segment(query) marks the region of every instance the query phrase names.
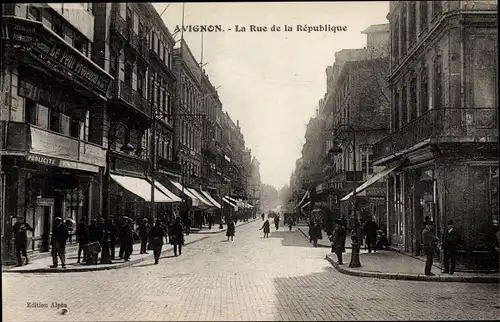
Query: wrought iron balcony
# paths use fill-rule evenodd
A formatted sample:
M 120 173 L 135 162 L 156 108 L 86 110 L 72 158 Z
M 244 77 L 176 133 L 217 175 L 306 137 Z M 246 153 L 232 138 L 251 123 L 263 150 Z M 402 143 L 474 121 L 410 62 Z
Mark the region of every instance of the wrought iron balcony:
M 436 143 L 441 142 L 457 143 L 460 142 L 498 142 L 498 108 L 455 108 L 453 109 L 432 109 L 412 121 L 397 131 L 392 133 L 376 143 L 374 146 L 374 160 L 380 159 L 409 148 L 429 138 Z
M 141 96 L 142 95 L 128 86 L 122 81 L 116 81 L 111 84 L 109 92 L 110 99 L 114 101 L 118 101 L 132 107 L 138 111 L 145 114 L 149 116 L 151 115 L 151 107 L 150 102 Z
M 111 10 L 110 21 L 110 32 L 116 35 L 123 40 L 127 40 L 127 29 L 125 20 L 120 14 L 119 10 L 117 10 L 116 6 L 113 6 L 113 9 Z
M 181 165 L 177 162 L 158 156 L 157 159 L 157 169 L 161 171 L 161 170 L 177 174 L 182 175 L 182 169 Z

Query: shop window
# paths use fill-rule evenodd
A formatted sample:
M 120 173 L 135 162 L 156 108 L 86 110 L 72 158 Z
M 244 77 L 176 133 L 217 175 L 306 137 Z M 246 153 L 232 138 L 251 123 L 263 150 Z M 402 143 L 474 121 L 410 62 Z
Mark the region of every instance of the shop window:
M 42 19 L 42 14 L 40 8 L 39 8 L 35 5 L 30 5 L 29 10 L 29 18 L 33 20 L 40 21 L 41 23 Z
M 61 134 L 69 136 L 70 134 L 70 129 L 71 121 L 70 117 L 64 114 L 60 114 L 60 124 L 61 122 L 60 128 L 60 132 Z
M 54 110 L 51 110 L 50 113 L 49 126 L 50 130 L 56 132 L 60 132 L 61 130 L 61 116 L 59 112 Z
M 429 102 L 427 101 L 429 100 L 428 93 L 428 73 L 427 66 L 423 66 L 420 77 L 420 98 L 419 107 L 420 105 L 419 112 L 420 110 L 419 116 L 424 114 L 428 109 Z
M 36 125 L 44 129 L 49 129 L 49 124 L 50 124 L 49 120 L 49 116 L 50 110 L 49 108 L 38 103 L 37 102 L 36 113 L 36 121 L 35 125 Z
M 427 29 L 428 21 L 428 5 L 427 1 L 421 1 L 419 2 L 420 10 L 420 31 L 421 33 L 425 31 Z

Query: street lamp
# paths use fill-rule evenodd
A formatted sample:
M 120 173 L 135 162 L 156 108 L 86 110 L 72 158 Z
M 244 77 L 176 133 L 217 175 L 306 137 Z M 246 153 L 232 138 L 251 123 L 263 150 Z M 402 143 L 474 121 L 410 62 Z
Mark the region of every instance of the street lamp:
M 355 229 L 351 235 L 352 245 L 352 249 L 351 260 L 349 266 L 353 268 L 357 267 L 361 267 L 359 255 L 360 251 L 360 245 L 359 240 L 362 236 L 358 236 L 357 232 Z M 345 128 L 347 132 L 351 133 L 353 138 L 351 148 L 352 148 L 353 156 L 354 179 L 356 183 L 356 178 L 356 143 L 356 131 L 351 124 L 340 124 L 334 134 L 338 134 L 341 129 Z M 353 191 L 353 220 L 355 224 L 357 220 L 356 199 L 356 186 Z M 333 147 L 329 149 L 328 154 L 333 155 L 337 155 L 341 154 L 343 150 L 335 143 Z

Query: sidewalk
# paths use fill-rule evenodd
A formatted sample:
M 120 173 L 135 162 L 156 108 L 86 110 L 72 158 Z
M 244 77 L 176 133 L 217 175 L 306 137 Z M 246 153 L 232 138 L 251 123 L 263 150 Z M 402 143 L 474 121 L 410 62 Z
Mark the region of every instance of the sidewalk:
M 125 262 L 124 260 L 116 260 L 109 264 L 87 265 L 77 263 L 77 249 L 68 250 L 66 254 L 66 268 L 49 268 L 52 263 L 52 257 L 48 256 L 34 259 L 27 265 L 19 267 L 13 267 L 2 270 L 2 273 L 42 273 L 65 272 L 82 272 L 115 269 L 133 265 L 153 257 L 153 250 L 148 250 L 148 254 L 139 254 L 140 250 L 140 242 L 133 245 L 133 251 L 129 262 Z M 198 234 L 194 234 L 185 237 L 186 241 L 184 245 L 188 245 L 209 238 L 209 236 L 205 236 Z M 164 244 L 162 251 L 162 254 L 169 252 L 173 252 L 173 246 L 169 244 Z M 119 253 L 119 247 L 117 247 L 115 253 L 117 257 Z
M 325 231 L 323 229 L 322 235 L 323 239 L 319 240 L 318 241 L 318 247 L 320 247 L 331 248 L 331 244 L 332 244 L 328 239 L 328 237 Z M 308 236 L 309 227 L 306 225 L 299 225 L 294 227 L 298 228 L 296 229 L 299 231 L 309 240 L 309 234 Z M 351 240 L 349 236 L 348 235 L 346 239 L 345 246 L 347 248 L 351 248 Z
M 355 268 L 349 268 L 351 256 L 350 252 L 343 254 L 343 265 L 338 265 L 336 255 L 329 253 L 326 258 L 339 272 L 350 275 L 385 279 L 426 281 L 484 283 L 499 283 L 499 273 L 478 273 L 456 272 L 452 275 L 446 274 L 441 274 L 441 271 L 435 266 L 432 270 L 435 276 L 427 276 L 423 274 L 425 261 L 404 254 L 389 250 L 383 250 L 372 253 L 362 250 L 360 254 L 360 262 L 363 267 Z
M 224 232 L 228 229 L 226 224 L 222 225 L 226 228 L 221 229 L 220 230 L 219 225 L 217 222 L 210 230 L 207 225 L 203 225 L 202 230 L 191 230 L 190 234 L 215 234 L 219 233 Z M 236 224 L 236 227 L 238 227 L 258 220 L 260 218 L 255 218 L 257 219 L 250 219 L 246 222 L 240 221 Z

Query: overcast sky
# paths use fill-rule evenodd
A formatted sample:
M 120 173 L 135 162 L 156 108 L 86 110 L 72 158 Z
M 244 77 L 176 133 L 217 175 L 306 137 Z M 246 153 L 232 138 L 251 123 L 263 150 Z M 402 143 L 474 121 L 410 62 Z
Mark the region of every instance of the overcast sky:
M 260 162 L 262 182 L 273 185 L 278 189 L 288 183 L 296 161 L 300 157 L 307 123 L 316 112 L 319 99 L 324 96 L 326 89 L 326 67 L 334 63 L 334 53 L 343 49 L 360 48 L 366 46 L 366 36 L 360 32 L 373 24 L 387 23 L 388 2 L 351 2 L 261 3 L 185 3 L 184 25 L 220 25 L 227 31 L 221 32 L 204 33 L 203 63 L 209 63 L 204 67 L 215 87 L 221 86 L 218 91 L 224 108 L 235 122 L 239 120 L 247 147 Z M 182 3 L 154 3 L 160 14 L 169 5 L 162 17 L 172 34 L 182 23 Z M 311 32 L 297 31 L 297 24 L 347 26 L 347 32 Z M 201 57 L 201 32 L 184 32 L 184 37 L 195 57 L 199 62 Z M 250 32 L 249 25 L 268 26 L 268 32 Z M 246 32 L 235 32 L 235 25 L 246 26 Z M 273 25 L 280 26 L 282 31 L 273 33 L 269 30 Z M 293 31 L 283 32 L 284 25 L 292 26 Z M 179 33 L 174 39 L 181 38 Z

